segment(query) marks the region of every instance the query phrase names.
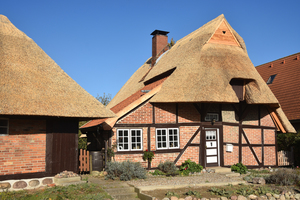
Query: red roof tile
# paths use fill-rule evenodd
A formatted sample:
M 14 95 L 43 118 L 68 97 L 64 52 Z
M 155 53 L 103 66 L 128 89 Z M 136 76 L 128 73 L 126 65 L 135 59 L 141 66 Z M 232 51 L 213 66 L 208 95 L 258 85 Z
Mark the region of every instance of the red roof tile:
M 293 120 L 300 119 L 300 61 L 299 56 L 300 58 L 300 52 L 292 55 L 272 61 L 256 67 L 257 70 L 265 81 L 267 81 L 271 75 L 277 74 L 272 83 L 268 85 L 278 100 L 284 112 L 289 120 Z

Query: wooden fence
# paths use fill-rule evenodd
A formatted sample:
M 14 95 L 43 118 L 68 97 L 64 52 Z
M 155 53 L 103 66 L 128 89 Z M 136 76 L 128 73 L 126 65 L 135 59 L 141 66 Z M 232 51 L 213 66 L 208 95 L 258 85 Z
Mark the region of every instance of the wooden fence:
M 80 149 L 79 160 L 79 172 L 85 172 L 90 171 L 90 168 L 89 163 L 90 163 L 89 159 L 90 155 L 89 157 L 89 151 L 82 149 Z
M 292 165 L 294 164 L 294 160 L 293 149 L 290 151 L 283 151 L 283 150 L 278 152 L 278 166 L 287 166 Z

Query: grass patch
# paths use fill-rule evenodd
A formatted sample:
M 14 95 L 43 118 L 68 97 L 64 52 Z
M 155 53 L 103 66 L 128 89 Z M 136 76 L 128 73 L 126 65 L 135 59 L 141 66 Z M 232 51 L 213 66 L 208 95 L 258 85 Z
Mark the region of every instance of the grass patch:
M 62 186 L 57 186 L 49 188 L 44 189 L 26 190 L 19 191 L 5 192 L 0 193 L 0 199 L 3 200 L 12 200 L 16 199 L 21 200 L 49 200 L 76 199 L 80 199 L 84 200 L 87 199 L 91 200 L 102 199 L 108 199 L 106 198 L 112 199 L 102 188 L 95 184 L 83 183 L 85 184 L 71 185 L 66 187 Z

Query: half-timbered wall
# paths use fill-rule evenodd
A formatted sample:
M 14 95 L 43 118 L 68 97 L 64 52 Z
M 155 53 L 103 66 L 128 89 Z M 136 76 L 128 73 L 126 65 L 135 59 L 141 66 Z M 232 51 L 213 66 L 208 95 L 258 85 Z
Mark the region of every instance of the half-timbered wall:
M 150 150 L 155 152 L 155 157 L 151 163 L 151 167 L 157 167 L 159 163 L 168 160 L 174 161 L 176 165 L 181 165 L 181 163 L 188 159 L 200 164 L 205 165 L 205 155 L 206 149 L 205 144 L 200 142 L 205 140 L 205 130 L 214 129 L 218 129 L 219 155 L 219 166 L 228 166 L 240 162 L 250 167 L 272 166 L 276 166 L 276 141 L 275 137 L 276 131 L 274 124 L 265 106 L 261 105 L 248 105 L 244 103 L 236 104 L 209 104 L 177 103 L 165 104 L 159 103 L 153 104 L 146 102 L 117 121 L 112 131 L 111 144 L 117 144 L 117 129 L 126 130 L 137 129 L 142 130 L 142 149 L 121 151 L 117 149 L 115 156 L 115 161 L 122 161 L 129 160 L 142 163 L 145 168 L 148 164 L 142 160 L 143 151 Z M 159 149 L 157 142 L 158 138 L 156 131 L 161 130 L 177 129 L 179 132 L 179 143 L 178 148 Z M 204 120 L 207 113 L 218 114 L 218 120 L 213 122 Z M 228 152 L 225 145 L 233 145 L 233 151 Z

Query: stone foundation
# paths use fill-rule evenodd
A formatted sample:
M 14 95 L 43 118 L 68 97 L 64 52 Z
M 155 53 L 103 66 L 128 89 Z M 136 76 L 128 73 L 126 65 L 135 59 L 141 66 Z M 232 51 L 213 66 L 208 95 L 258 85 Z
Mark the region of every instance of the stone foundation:
M 43 177 L 45 178 L 28 179 L 14 180 L 10 180 L 0 181 L 0 192 L 7 191 L 14 191 L 26 189 L 33 189 L 48 185 L 53 183 L 53 177 Z

